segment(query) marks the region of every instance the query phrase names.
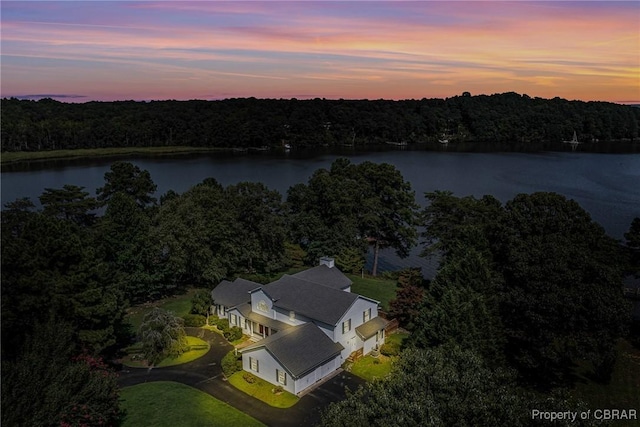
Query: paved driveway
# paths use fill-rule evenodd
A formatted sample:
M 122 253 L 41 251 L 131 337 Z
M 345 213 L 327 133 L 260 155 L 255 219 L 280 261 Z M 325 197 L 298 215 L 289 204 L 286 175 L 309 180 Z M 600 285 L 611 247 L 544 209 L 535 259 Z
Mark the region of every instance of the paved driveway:
M 197 388 L 257 419 L 269 426 L 279 427 L 310 426 L 317 424 L 320 420 L 320 411 L 332 402 L 344 399 L 346 387 L 354 390 L 365 381 L 347 372 L 342 372 L 302 397 L 296 405 L 287 409 L 275 408 L 243 393 L 225 381 L 220 364 L 222 357 L 234 348 L 222 336 L 216 333 L 197 328 L 186 328 L 189 335 L 198 336 L 212 345 L 210 351 L 204 356 L 192 362 L 172 367 L 148 369 L 144 368 L 124 368 L 119 374 L 119 386 L 124 387 L 154 381 L 174 381 Z

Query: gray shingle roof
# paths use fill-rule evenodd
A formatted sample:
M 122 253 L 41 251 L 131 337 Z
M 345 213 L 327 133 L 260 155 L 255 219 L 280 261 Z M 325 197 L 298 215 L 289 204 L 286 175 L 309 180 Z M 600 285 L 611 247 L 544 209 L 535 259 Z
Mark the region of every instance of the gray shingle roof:
M 223 279 L 211 292 L 211 296 L 214 303 L 228 307 L 236 306 L 236 305 L 250 301 L 250 297 L 249 292 L 262 286 L 261 284 L 240 278 L 237 278 L 233 283 Z
M 356 332 L 361 339 L 365 340 L 373 336 L 378 331 L 385 328 L 389 322 L 386 320 L 379 317 L 375 317 L 355 328 Z
M 274 300 L 273 305 L 287 311 L 292 311 L 329 325 L 336 325 L 344 314 L 358 298 L 357 294 L 342 291 L 314 283 L 294 276 L 284 275 L 282 278 L 263 287 L 264 291 Z
M 344 348 L 341 344 L 335 343 L 313 323 L 307 323 L 277 333 L 241 350 L 242 354 L 264 347 L 294 378 L 298 378 L 337 356 Z
M 237 305 L 238 306 L 233 307 L 238 310 L 242 316 L 252 321 L 257 322 L 270 328 L 280 331 L 290 328 L 294 326 L 281 321 L 267 317 L 252 311 L 251 302 Z
M 352 281 L 347 277 L 336 267 L 331 268 L 325 265 L 318 265 L 318 266 L 302 271 L 293 275 L 293 276 L 312 282 L 317 283 L 336 289 L 343 290 L 351 286 Z

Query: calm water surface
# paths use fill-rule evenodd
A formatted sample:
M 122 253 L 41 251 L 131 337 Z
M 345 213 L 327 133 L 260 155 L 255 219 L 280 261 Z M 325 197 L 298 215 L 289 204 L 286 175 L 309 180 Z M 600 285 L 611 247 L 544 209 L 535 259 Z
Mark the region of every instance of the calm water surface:
M 640 154 L 601 154 L 566 152 L 528 153 L 456 153 L 421 151 L 381 151 L 383 152 L 292 155 L 283 154 L 251 155 L 208 155 L 127 159 L 141 168 L 148 170 L 158 187 L 156 197 L 171 189 L 181 193 L 206 178 L 212 177 L 225 186 L 243 181 L 259 181 L 286 196 L 287 189 L 294 184 L 306 182 L 315 169 L 328 167 L 337 157 L 348 157 L 354 164 L 366 161 L 390 163 L 397 167 L 416 192 L 416 198 L 421 205 L 425 204 L 424 193 L 439 190 L 449 190 L 458 196 L 490 194 L 504 202 L 518 194 L 540 191 L 553 191 L 575 200 L 613 237 L 622 239 L 633 218 L 640 215 Z M 2 204 L 20 197 L 31 197 L 34 202 L 46 187 L 59 188 L 66 184 L 80 185 L 93 194 L 104 182 L 104 173 L 108 171 L 113 159 L 40 163 L 21 171 L 1 173 Z M 417 258 L 417 248 L 411 257 L 402 261 L 387 251 L 381 265 L 381 269 L 421 265 L 431 277 L 435 263 Z

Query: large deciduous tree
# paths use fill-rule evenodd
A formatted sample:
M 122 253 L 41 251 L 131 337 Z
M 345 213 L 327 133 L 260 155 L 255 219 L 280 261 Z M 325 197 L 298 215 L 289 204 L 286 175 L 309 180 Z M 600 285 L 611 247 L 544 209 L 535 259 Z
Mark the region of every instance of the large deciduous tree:
M 168 357 L 177 357 L 186 351 L 188 347 L 186 337 L 183 320 L 169 312 L 159 308 L 155 308 L 145 315 L 141 324 L 138 334 L 143 346 L 143 352 L 148 362 L 153 366 Z
M 167 279 L 176 283 L 211 284 L 224 278 L 229 273 L 227 257 L 232 251 L 222 251 L 222 246 L 231 241 L 234 230 L 230 225 L 231 212 L 223 206 L 223 188 L 216 182 L 200 183 L 181 195 L 168 200 L 160 207 L 157 218 L 157 224 L 153 232 L 167 264 Z
M 329 170 L 317 169 L 309 179 L 308 184 L 297 184 L 288 190 L 287 203 L 289 216 L 290 232 L 294 241 L 300 244 L 307 253 L 307 263 L 315 263 L 321 257 L 325 255 L 333 256 L 337 258 L 352 257 L 354 250 L 362 260 L 366 249 L 366 243 L 358 228 L 359 207 L 358 199 L 364 190 L 355 173 L 355 166 L 346 159 L 337 159 Z
M 285 249 L 284 245 L 286 232 L 283 211 L 282 196 L 277 191 L 268 189 L 264 184 L 258 183 L 241 182 L 226 188 L 224 194 L 226 205 L 233 213 L 233 220 L 237 225 L 233 240 L 238 252 L 237 266 L 243 268 L 247 271 L 273 272 L 283 268 Z
M 442 287 L 440 297 L 428 304 L 432 311 L 424 322 L 434 322 L 438 312 L 445 312 L 463 300 L 474 301 L 468 307 L 486 305 L 488 315 L 494 313 L 497 304 L 500 323 L 504 327 L 505 353 L 508 360 L 525 378 L 542 387 L 553 386 L 570 379 L 569 371 L 574 361 L 579 358 L 590 360 L 598 377 L 608 378 L 615 359 L 615 341 L 624 331 L 628 311 L 621 292 L 621 255 L 617 243 L 604 232 L 577 203 L 554 193 L 537 193 L 517 196 L 503 207 L 494 199 L 486 196 L 479 200 L 471 197 L 457 198 L 450 193 L 432 193 L 427 195 L 431 202 L 424 212 L 426 231 L 426 253 L 435 250 L 444 254 L 442 268 L 435 283 L 452 287 Z M 472 249 L 483 263 L 449 264 L 448 258 L 454 260 Z M 427 333 L 426 343 L 442 339 Z M 478 288 L 474 283 L 486 284 Z M 449 270 L 448 277 L 441 276 Z M 489 274 L 481 273 L 488 268 Z
M 404 180 L 399 171 L 391 165 L 366 162 L 358 165 L 352 164 L 349 160 L 341 158 L 335 161 L 329 170 L 319 169 L 310 178 L 307 185 L 299 184 L 289 189 L 287 201 L 291 220 L 293 238 L 302 245 L 308 254 L 309 261 L 314 261 L 323 255 L 332 255 L 340 259 L 350 258 L 353 266 L 353 250 L 360 251 L 364 255 L 367 243 L 373 247 L 374 259 L 372 275 L 377 273 L 377 262 L 380 249 L 389 247 L 395 249 L 399 256 L 406 256 L 415 243 L 416 233 L 414 220 L 417 206 L 410 184 Z
M 594 365 L 596 374 L 606 380 L 611 372 L 615 358 L 615 341 L 624 331 L 629 311 L 622 294 L 621 279 L 621 256 L 618 244 L 574 201 L 554 193 L 535 193 L 530 195 L 522 194 L 505 204 L 504 230 L 499 236 L 499 244 L 495 258 L 505 279 L 505 292 L 500 305 L 508 342 L 509 356 L 520 371 L 536 381 L 546 376 L 549 382 L 565 379 L 573 360 L 579 357 L 589 359 Z
M 486 259 L 474 248 L 454 252 L 446 257 L 434 280 L 430 283 L 416 315 L 413 320 L 416 326 L 408 340 L 409 344 L 419 348 L 431 348 L 451 343 L 472 351 L 481 356 L 492 366 L 498 366 L 504 362 L 504 334 L 499 311 L 499 293 L 501 289 L 501 277 L 491 269 Z
M 500 222 L 500 217 L 503 213 L 501 203 L 492 196 L 486 195 L 480 199 L 470 196 L 460 198 L 455 196 L 449 191 L 437 191 L 426 194 L 427 205 L 421 214 L 424 228 L 422 234 L 424 248 L 423 255 L 427 256 L 437 253 L 445 256 L 458 248 L 465 248 L 472 247 L 482 251 L 488 250 L 490 246 L 489 239 Z
M 197 291 L 194 295 L 191 300 L 191 308 L 190 313 L 194 314 L 203 315 L 207 315 L 210 309 L 212 303 L 210 291 L 206 289 L 202 289 Z

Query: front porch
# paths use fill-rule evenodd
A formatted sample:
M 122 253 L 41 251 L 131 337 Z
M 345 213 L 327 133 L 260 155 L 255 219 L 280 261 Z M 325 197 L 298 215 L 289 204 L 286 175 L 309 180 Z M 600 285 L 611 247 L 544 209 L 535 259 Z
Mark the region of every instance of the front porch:
M 292 325 L 262 315 L 254 312 L 251 309 L 251 304 L 247 303 L 233 308 L 229 311 L 230 313 L 235 312 L 239 317 L 239 324 L 242 328 L 245 335 L 249 336 L 252 342 L 256 342 L 285 329 L 292 327 Z

